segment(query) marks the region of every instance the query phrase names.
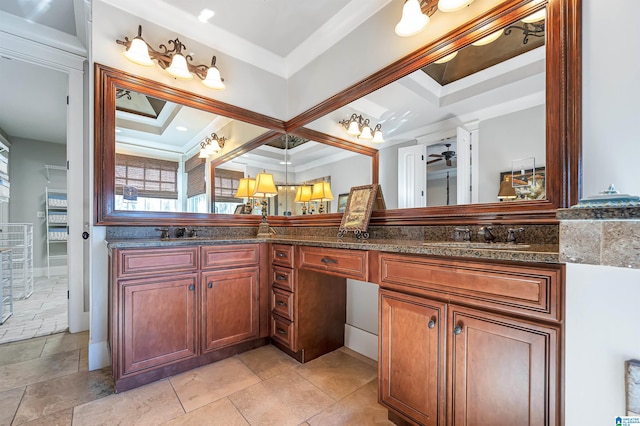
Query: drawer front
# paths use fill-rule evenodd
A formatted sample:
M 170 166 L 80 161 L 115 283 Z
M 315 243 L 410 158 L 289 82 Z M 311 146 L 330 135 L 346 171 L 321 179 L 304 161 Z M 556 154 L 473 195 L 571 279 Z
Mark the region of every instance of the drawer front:
M 272 263 L 275 265 L 285 266 L 286 267 L 293 268 L 294 250 L 294 246 L 290 245 L 274 244 L 272 246 Z
M 446 299 L 446 300 L 481 307 L 488 307 L 512 313 L 516 313 L 548 320 L 561 320 L 560 304 L 561 296 L 559 283 L 562 279 L 562 266 L 542 268 L 449 260 L 440 260 L 398 255 L 380 255 L 380 287 L 386 288 Z
M 301 246 L 299 249 L 299 268 L 304 269 L 320 271 L 334 275 L 366 281 L 368 277 L 368 253 L 365 251 L 342 249 L 332 249 Z
M 294 319 L 294 300 L 293 293 L 276 288 L 272 288 L 272 293 L 271 302 L 272 312 L 278 315 L 291 321 L 295 320 Z
M 276 266 L 272 266 L 272 282 L 274 286 L 290 291 L 294 291 L 294 274 L 293 270 L 281 267 Z
M 198 247 L 191 247 L 189 248 L 174 248 L 128 249 L 119 251 L 119 263 L 117 271 L 118 277 L 170 273 L 195 271 L 198 267 Z
M 271 314 L 271 337 L 275 340 L 284 345 L 291 350 L 295 352 L 294 345 L 294 323 L 278 316 Z
M 246 266 L 250 266 L 257 265 L 259 261 L 259 248 L 258 244 L 242 244 L 240 245 L 205 246 L 201 248 L 202 257 L 202 268 L 205 269 L 225 267 Z

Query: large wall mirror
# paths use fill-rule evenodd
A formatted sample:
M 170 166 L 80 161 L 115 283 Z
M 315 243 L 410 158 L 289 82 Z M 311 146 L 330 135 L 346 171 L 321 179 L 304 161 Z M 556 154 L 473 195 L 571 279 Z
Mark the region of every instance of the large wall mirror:
M 579 195 L 580 153 L 580 95 L 579 0 L 505 1 L 491 11 L 285 123 L 103 67 L 96 67 L 96 159 L 104 166 L 96 176 L 98 223 L 165 224 L 221 223 L 256 225 L 258 213 L 253 201 L 238 195 L 239 180 L 253 177 L 263 171 L 273 175 L 278 191 L 268 204 L 271 224 L 331 225 L 340 223 L 340 203 L 351 186 L 380 183 L 388 210 L 373 213 L 373 224 L 468 223 L 496 220 L 555 222 L 555 209 L 576 203 Z M 170 213 L 162 206 L 139 212 L 124 200 L 127 190 L 115 175 L 115 160 L 143 154 L 162 160 L 178 157 L 177 181 L 179 210 Z M 213 133 L 227 139 L 225 149 L 205 161 L 197 158 L 198 144 Z M 302 188 L 329 181 L 333 199 L 310 203 L 301 200 Z M 161 117 L 155 127 L 148 122 L 153 119 L 119 106 L 128 93 L 148 102 L 147 113 Z M 205 170 L 209 184 L 200 190 L 198 203 L 187 183 L 194 167 Z M 171 129 L 165 140 L 157 132 L 168 119 L 175 128 L 188 115 L 196 122 L 189 131 Z M 350 135 L 350 121 L 369 124 L 372 135 Z M 143 130 L 152 130 L 146 145 L 138 141 Z M 375 134 L 377 124 L 383 141 Z M 167 110 L 155 112 L 160 104 Z M 148 143 L 158 143 L 156 151 Z

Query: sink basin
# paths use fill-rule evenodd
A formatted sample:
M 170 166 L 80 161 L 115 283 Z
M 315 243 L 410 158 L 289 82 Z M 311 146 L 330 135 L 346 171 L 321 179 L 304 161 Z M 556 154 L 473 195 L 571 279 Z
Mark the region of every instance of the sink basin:
M 511 250 L 526 249 L 531 246 L 527 244 L 499 243 L 469 242 L 454 242 L 441 241 L 437 242 L 424 242 L 423 245 L 427 246 L 451 248 L 475 249 L 498 250 Z

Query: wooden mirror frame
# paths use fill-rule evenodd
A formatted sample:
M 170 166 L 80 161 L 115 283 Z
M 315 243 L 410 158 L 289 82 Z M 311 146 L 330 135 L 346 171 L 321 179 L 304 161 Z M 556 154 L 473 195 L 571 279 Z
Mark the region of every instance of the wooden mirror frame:
M 265 135 L 246 144 L 248 150 L 284 133 L 307 138 L 320 142 L 333 141 L 337 146 L 345 147 L 345 141 L 302 127 L 318 118 L 384 86 L 508 24 L 546 7 L 546 167 L 547 179 L 546 200 L 400 209 L 373 212 L 371 225 L 416 225 L 502 223 L 557 223 L 556 210 L 578 203 L 581 190 L 581 74 L 581 0 L 546 0 L 533 5 L 531 0 L 508 0 L 473 20 L 399 60 L 285 123 L 277 120 L 96 64 L 95 137 L 95 151 L 96 225 L 210 225 L 257 226 L 259 218 L 245 216 L 187 213 L 143 212 L 114 211 L 115 86 L 133 90 L 250 123 L 270 129 Z M 342 213 L 333 213 L 313 216 L 269 217 L 271 226 L 339 226 Z M 374 180 L 377 184 L 377 156 L 375 156 Z

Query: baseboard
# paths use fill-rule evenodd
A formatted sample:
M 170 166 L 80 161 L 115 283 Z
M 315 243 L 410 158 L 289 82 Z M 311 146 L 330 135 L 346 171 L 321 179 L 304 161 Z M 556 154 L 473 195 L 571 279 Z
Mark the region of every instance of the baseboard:
M 344 345 L 350 349 L 367 357 L 377 361 L 378 359 L 378 336 L 374 334 L 352 326 L 348 324 L 345 324 L 345 340 Z
M 111 365 L 110 355 L 108 347 L 107 341 L 100 341 L 102 342 L 90 343 L 88 347 L 88 367 L 89 371 L 99 369 Z

